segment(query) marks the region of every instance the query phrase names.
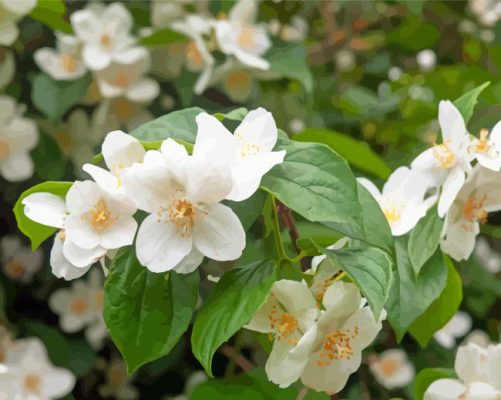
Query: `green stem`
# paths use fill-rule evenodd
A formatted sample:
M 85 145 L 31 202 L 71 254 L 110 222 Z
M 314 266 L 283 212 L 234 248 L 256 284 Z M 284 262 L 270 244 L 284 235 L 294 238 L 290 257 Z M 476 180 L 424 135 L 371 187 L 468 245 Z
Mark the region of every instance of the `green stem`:
M 279 259 L 279 265 L 285 260 L 290 262 L 292 260 L 287 256 L 281 237 L 277 206 L 275 197 L 271 196 L 272 205 L 273 211 L 272 215 L 273 225 L 273 231 L 275 242 L 275 246 L 277 250 Z

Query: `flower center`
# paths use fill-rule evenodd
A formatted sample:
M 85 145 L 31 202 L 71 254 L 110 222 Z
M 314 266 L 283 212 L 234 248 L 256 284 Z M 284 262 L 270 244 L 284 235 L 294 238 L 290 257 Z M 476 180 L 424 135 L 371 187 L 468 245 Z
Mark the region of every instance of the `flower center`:
M 122 87 L 127 87 L 129 84 L 129 79 L 128 75 L 124 72 L 119 72 L 115 77 L 114 81 L 115 85 Z
M 351 345 L 351 340 L 356 338 L 359 334 L 359 330 L 358 326 L 355 326 L 352 332 L 350 329 L 342 330 L 337 330 L 327 335 L 321 349 L 317 363 L 319 367 L 329 366 L 333 360 L 344 359 L 350 360 L 353 353 Z
M 87 309 L 87 303 L 84 297 L 76 297 L 71 301 L 70 308 L 73 314 L 77 315 L 81 315 L 85 313 Z
M 101 36 L 99 41 L 102 47 L 109 49 L 112 47 L 112 40 L 109 34 L 106 33 Z
M 75 72 L 77 68 L 77 64 L 75 58 L 72 56 L 68 54 L 64 54 L 60 56 L 59 61 L 61 68 L 65 71 L 69 73 Z
M 29 374 L 24 377 L 23 386 L 26 392 L 37 394 L 40 392 L 41 384 L 41 379 L 39 375 L 34 373 L 33 374 Z
M 0 139 L 0 161 L 5 160 L 8 156 L 10 152 L 9 150 L 9 146 L 5 141 L 1 141 Z
M 94 296 L 94 298 L 95 306 L 96 310 L 101 310 L 103 309 L 104 301 L 104 293 L 101 289 L 100 291 L 96 292 Z
M 476 140 L 475 140 L 474 144 L 473 144 L 469 146 L 469 150 L 470 152 L 479 153 L 487 153 L 490 149 L 491 146 L 487 138 L 489 134 L 488 130 L 484 129 L 481 129 L 480 134 L 480 138 Z
M 245 141 L 242 135 L 240 134 L 236 134 L 235 137 L 240 143 L 240 154 L 242 158 L 245 158 L 255 156 L 260 152 L 260 148 L 259 145 L 249 142 Z
M 296 318 L 291 314 L 285 312 L 280 315 L 278 310 L 276 306 L 273 306 L 268 316 L 270 323 L 271 332 L 270 333 L 270 338 L 271 340 L 274 336 L 276 340 L 287 340 L 288 345 L 297 345 L 297 339 L 293 337 L 297 330 L 298 326 L 298 322 Z
M 456 156 L 454 152 L 450 148 L 448 142 L 444 142 L 443 144 L 436 145 L 432 148 L 434 157 L 443 169 L 448 169 L 453 167 L 456 163 Z
M 255 29 L 251 26 L 244 26 L 241 30 L 238 39 L 238 43 L 241 48 L 245 49 L 249 49 L 255 46 L 256 42 L 256 34 Z
M 87 216 L 91 224 L 96 231 L 100 232 L 105 230 L 109 227 L 117 220 L 113 217 L 112 212 L 108 209 L 106 204 L 104 200 L 100 199 L 88 213 Z
M 63 229 L 61 229 L 58 234 L 59 238 L 61 241 L 65 241 L 66 237 L 65 230 Z
M 119 385 L 124 381 L 124 377 L 120 370 L 117 368 L 113 368 L 110 374 L 110 381 L 115 385 Z
M 71 149 L 73 140 L 72 141 L 72 137 L 70 133 L 66 131 L 64 131 L 56 134 L 56 140 L 58 144 L 63 150 L 68 151 Z
M 169 221 L 173 223 L 176 227 L 179 233 L 183 237 L 187 237 L 191 235 L 193 228 L 194 223 L 196 219 L 196 210 L 194 205 L 189 200 L 183 199 L 179 199 L 172 202 L 169 211 Z
M 202 68 L 204 64 L 204 60 L 202 55 L 195 42 L 191 41 L 187 46 L 186 51 L 186 56 L 189 62 L 193 68 Z
M 470 222 L 479 222 L 484 225 L 487 221 L 488 212 L 484 208 L 484 203 L 487 197 L 487 194 L 483 194 L 485 195 L 479 200 L 471 196 L 466 202 L 463 207 L 463 215 L 464 219 Z
M 4 269 L 5 272 L 10 278 L 15 279 L 19 279 L 23 274 L 25 270 L 25 265 L 18 259 L 17 258 L 13 258 L 13 259 L 6 263 Z
M 399 364 L 398 362 L 392 359 L 385 359 L 382 363 L 381 367 L 383 375 L 387 376 L 385 377 L 389 377 L 391 376 L 397 371 Z

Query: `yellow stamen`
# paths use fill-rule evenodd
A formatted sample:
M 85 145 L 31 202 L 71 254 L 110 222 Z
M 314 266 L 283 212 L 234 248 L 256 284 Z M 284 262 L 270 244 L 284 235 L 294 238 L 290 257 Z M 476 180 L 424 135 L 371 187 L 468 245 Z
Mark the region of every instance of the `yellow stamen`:
M 203 57 L 196 44 L 193 40 L 187 45 L 186 50 L 186 56 L 188 61 L 191 65 L 191 67 L 196 68 L 202 68 L 204 65 L 204 61 Z
M 85 298 L 81 297 L 77 297 L 72 300 L 70 305 L 70 309 L 74 315 L 81 315 L 85 313 L 87 309 L 87 303 Z
M 9 146 L 5 141 L 1 141 L 0 139 L 0 161 L 3 160 L 4 160 L 8 157 L 10 152 Z
M 14 257 L 13 259 L 8 262 L 4 265 L 4 271 L 9 278 L 14 279 L 19 279 L 23 274 L 25 270 L 25 266 L 23 262 L 22 261 Z
M 463 215 L 464 219 L 470 222 L 479 222 L 484 225 L 487 221 L 488 212 L 484 208 L 484 204 L 488 194 L 486 194 L 479 200 L 471 196 L 466 202 L 463 207 Z
M 244 158 L 251 157 L 256 155 L 260 152 L 260 148 L 259 145 L 249 142 L 245 141 L 242 135 L 240 134 L 236 134 L 235 137 L 240 143 L 240 154 L 242 158 Z
M 244 26 L 241 30 L 240 34 L 238 38 L 238 43 L 240 47 L 244 49 L 248 49 L 254 47 L 256 44 L 256 33 L 255 29 L 251 26 Z
M 106 204 L 104 200 L 100 199 L 88 213 L 87 216 L 90 222 L 94 229 L 100 232 L 105 230 L 111 226 L 116 220 L 113 216 L 112 212 L 108 209 Z
M 456 163 L 456 157 L 455 153 L 451 150 L 447 141 L 441 144 L 436 145 L 432 148 L 433 150 L 433 154 L 435 158 L 443 169 L 448 169 L 453 167 Z
M 489 151 L 491 145 L 490 144 L 488 140 L 489 131 L 486 129 L 481 129 L 479 139 L 475 141 L 475 143 L 469 146 L 468 150 L 471 152 L 478 153 L 485 153 Z
M 390 377 L 391 376 L 398 370 L 399 364 L 396 360 L 388 358 L 382 361 L 381 366 L 382 372 L 386 377 Z
M 169 221 L 173 223 L 176 227 L 179 234 L 183 237 L 187 237 L 191 235 L 196 218 L 196 210 L 193 204 L 188 200 L 184 199 L 180 199 L 172 202 L 171 206 L 169 209 Z
M 350 360 L 353 354 L 351 343 L 351 340 L 356 338 L 359 333 L 359 327 L 355 326 L 352 333 L 350 329 L 342 330 L 337 330 L 327 335 L 319 355 L 319 357 L 316 363 L 320 367 L 324 367 L 330 365 L 334 360 L 343 359 Z
M 112 40 L 110 36 L 110 35 L 105 33 L 105 34 L 102 35 L 100 39 L 100 43 L 102 47 L 109 49 L 112 47 Z
M 37 394 L 40 392 L 41 386 L 41 379 L 39 375 L 37 374 L 29 374 L 24 377 L 24 378 L 23 384 L 25 391 L 33 394 Z
M 77 68 L 77 64 L 75 58 L 72 56 L 68 54 L 64 54 L 60 56 L 59 61 L 61 68 L 65 71 L 69 73 L 75 72 Z
M 278 310 L 276 306 L 273 306 L 268 316 L 270 323 L 270 329 L 271 331 L 269 335 L 270 339 L 273 337 L 277 340 L 281 341 L 286 340 L 289 345 L 294 346 L 297 344 L 297 339 L 295 336 L 298 326 L 298 321 L 292 314 L 285 312 L 280 315 Z
M 115 85 L 122 87 L 126 87 L 129 85 L 130 81 L 128 75 L 124 72 L 119 72 L 115 77 L 114 81 Z

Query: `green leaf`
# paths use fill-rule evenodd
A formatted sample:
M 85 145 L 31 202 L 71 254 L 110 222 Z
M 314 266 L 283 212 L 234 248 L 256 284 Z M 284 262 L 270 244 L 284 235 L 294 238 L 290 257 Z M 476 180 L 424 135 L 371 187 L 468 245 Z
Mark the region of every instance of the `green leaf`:
M 425 263 L 435 252 L 438 247 L 442 230 L 444 224 L 444 220 L 439 218 L 436 207 L 429 210 L 425 217 L 421 219 L 411 232 L 408 244 L 408 249 L 409 257 L 413 267 L 416 277 L 418 276 L 421 269 Z
M 180 33 L 168 28 L 162 28 L 164 29 L 157 30 L 149 35 L 143 37 L 139 39 L 138 43 L 143 46 L 150 47 L 157 47 L 162 46 L 167 44 L 178 43 L 186 42 L 188 40 L 186 36 Z
M 35 166 L 35 173 L 41 178 L 45 180 L 55 180 L 62 179 L 65 173 L 67 162 L 67 160 L 58 144 L 53 138 L 42 131 L 39 135 L 39 142 L 36 148 L 33 150 L 32 155 Z
M 462 283 L 461 278 L 455 268 L 450 258 L 446 256 L 445 258 L 448 270 L 446 286 L 440 295 L 420 317 L 414 321 L 409 330 L 411 334 L 423 348 L 427 346 L 434 333 L 443 327 L 454 315 L 458 310 L 462 300 L 463 295 L 462 290 Z
M 387 179 L 391 173 L 391 169 L 382 158 L 367 145 L 367 143 L 357 140 L 348 135 L 327 129 L 315 128 L 317 129 L 308 129 L 299 134 L 294 135 L 292 139 L 303 142 L 316 142 L 326 144 L 348 161 L 350 165 L 362 171 L 382 179 Z
M 468 123 L 473 113 L 475 105 L 477 104 L 478 98 L 482 91 L 488 86 L 489 86 L 490 82 L 485 82 L 485 83 L 470 91 L 466 93 L 456 100 L 455 99 L 454 104 L 458 109 L 461 113 L 464 119 L 466 124 Z
M 425 368 L 419 372 L 415 379 L 414 394 L 414 400 L 423 400 L 424 395 L 429 386 L 435 381 L 439 379 L 455 378 L 455 374 L 452 369 L 436 368 Z
M 91 79 L 88 74 L 79 79 L 71 81 L 56 81 L 44 73 L 39 73 L 34 77 L 31 97 L 34 105 L 50 119 L 54 122 L 58 122 L 65 113 L 65 112 L 78 103 L 84 96 Z
M 427 261 L 421 270 L 418 279 L 414 279 L 414 272 L 407 252 L 408 240 L 404 237 L 400 237 L 395 242 L 397 266 L 397 273 L 395 274 L 386 306 L 388 314 L 388 319 L 397 336 L 397 340 L 400 341 L 405 333 L 413 322 L 440 296 L 446 285 L 448 269 L 440 249 Z
M 64 197 L 74 182 L 60 182 L 48 181 L 34 186 L 23 192 L 15 204 L 13 210 L 19 230 L 31 240 L 32 250 L 34 250 L 39 247 L 41 243 L 56 232 L 57 228 L 47 226 L 39 224 L 26 217 L 24 213 L 24 205 L 22 204 L 22 200 L 29 195 L 34 193 L 43 192 L 51 193 L 58 196 Z
M 368 248 L 355 249 L 332 250 L 326 249 L 322 250 L 332 264 L 342 269 L 357 284 L 368 301 L 374 314 L 376 319 L 379 318 L 380 313 L 383 308 L 388 297 L 392 281 L 392 262 L 390 257 L 382 250 L 376 248 L 366 247 Z
M 204 304 L 198 313 L 194 323 L 191 341 L 193 353 L 210 376 L 212 376 L 211 367 L 212 358 L 217 349 L 232 336 L 245 324 L 250 320 L 265 301 L 272 286 L 276 279 L 276 267 L 271 261 L 258 261 L 251 264 L 234 268 L 225 273 L 209 295 Z
M 307 92 L 310 93 L 313 91 L 313 78 L 307 62 L 307 53 L 303 44 L 282 44 L 271 47 L 265 56 L 265 57 L 270 63 L 270 67 L 269 71 L 274 72 L 284 77 L 296 80 L 301 83 Z
M 66 6 L 63 0 L 38 0 L 36 6 L 29 15 L 34 19 L 40 22 L 55 31 L 61 31 L 70 35 L 73 32 L 70 23 L 65 19 L 66 11 Z
M 204 110 L 197 107 L 193 107 L 182 110 L 175 111 L 142 125 L 131 132 L 130 134 L 138 139 L 151 142 L 154 141 L 164 140 L 168 138 L 179 139 L 186 141 L 190 143 L 194 143 L 196 138 L 197 128 L 195 117 Z
M 246 107 L 241 107 L 226 113 L 215 113 L 214 115 L 218 120 L 222 121 L 226 119 L 232 120 L 235 121 L 242 121 L 248 113 L 249 112 Z
M 357 198 L 356 180 L 345 160 L 326 145 L 313 143 L 302 143 L 289 140 L 285 135 L 280 135 L 275 151 L 285 149 L 287 153 L 283 163 L 275 167 L 263 177 L 261 184 L 263 188 L 272 194 L 288 207 L 310 221 L 315 222 L 333 222 L 342 228 L 348 226 L 350 231 L 362 232 L 361 219 L 361 211 Z
M 126 362 L 129 373 L 134 372 L 142 365 L 168 354 L 188 327 L 198 298 L 199 277 L 198 272 L 186 275 L 178 274 L 174 272 L 164 273 L 152 273 L 140 264 L 135 255 L 134 248 L 129 246 L 120 250 L 118 254 L 113 260 L 105 285 L 104 319 L 114 342 L 120 351 Z
M 259 190 L 249 198 L 243 201 L 237 202 L 227 200 L 223 202 L 232 209 L 236 213 L 240 220 L 245 230 L 249 229 L 261 214 L 264 204 L 266 197 L 266 192 Z

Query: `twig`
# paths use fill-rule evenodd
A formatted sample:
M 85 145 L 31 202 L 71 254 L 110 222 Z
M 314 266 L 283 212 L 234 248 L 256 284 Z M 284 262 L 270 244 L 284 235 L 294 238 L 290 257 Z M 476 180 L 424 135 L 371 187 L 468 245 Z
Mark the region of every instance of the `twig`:
M 246 358 L 232 347 L 229 345 L 223 345 L 220 349 L 221 353 L 223 354 L 231 360 L 244 371 L 247 372 L 254 368 L 253 364 Z
M 303 386 L 301 390 L 298 393 L 296 400 L 303 400 L 307 394 L 309 389 L 305 386 Z

